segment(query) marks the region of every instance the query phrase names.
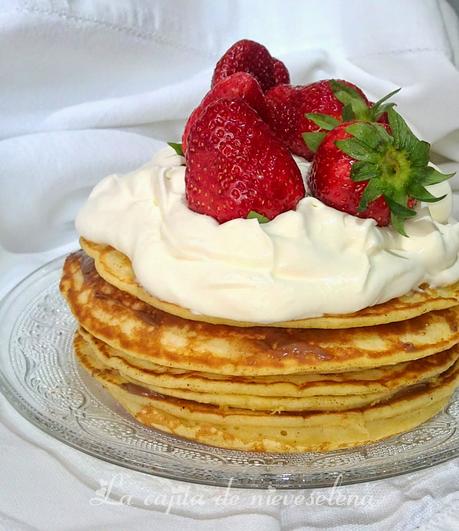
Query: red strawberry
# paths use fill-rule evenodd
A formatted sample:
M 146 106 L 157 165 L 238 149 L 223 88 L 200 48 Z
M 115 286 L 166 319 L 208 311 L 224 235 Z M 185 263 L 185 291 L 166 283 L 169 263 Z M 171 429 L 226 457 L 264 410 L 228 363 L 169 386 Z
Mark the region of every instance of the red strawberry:
M 317 150 L 308 179 L 308 184 L 310 192 L 324 203 L 337 209 L 363 218 L 374 218 L 380 226 L 388 225 L 390 221 L 390 211 L 386 202 L 382 196 L 371 202 L 365 211 L 358 211 L 363 192 L 368 185 L 368 181 L 354 182 L 351 177 L 351 170 L 355 160 L 342 151 L 336 146 L 335 141 L 351 138 L 350 134 L 346 132 L 346 128 L 351 124 L 346 122 L 329 132 Z
M 318 113 L 330 116 L 341 122 L 343 118 L 343 103 L 336 94 L 342 85 L 352 89 L 355 93 L 354 100 L 367 110 L 369 105 L 368 100 L 360 89 L 347 81 L 338 81 L 338 86 L 336 80 L 322 80 L 306 86 L 279 85 L 269 90 L 266 95 L 266 102 L 268 114 L 268 123 L 273 131 L 293 153 L 312 160 L 313 152 L 304 141 L 302 134 L 312 132 L 320 131 L 321 127 L 304 115 L 308 113 Z
M 273 59 L 274 72 L 275 80 L 275 85 L 286 84 L 290 83 L 290 76 L 288 70 L 283 62 L 278 59 L 274 58 Z
M 239 98 L 245 101 L 265 119 L 266 113 L 266 107 L 263 93 L 259 84 L 253 76 L 244 72 L 237 72 L 219 82 L 206 94 L 198 107 L 193 112 L 190 116 L 186 124 L 182 137 L 182 148 L 184 153 L 186 153 L 188 136 L 193 125 L 206 107 L 219 99 L 226 98 L 234 99 Z
M 185 177 L 187 202 L 190 209 L 213 217 L 221 223 L 237 218 L 246 218 L 251 212 L 255 212 L 271 220 L 282 212 L 295 208 L 297 203 L 305 194 L 304 186 L 299 169 L 289 152 L 273 135 L 269 128 L 254 110 L 242 100 L 221 99 L 207 107 L 199 117 L 191 129 L 188 140 L 187 164 Z
M 442 181 L 450 177 L 439 172 L 428 166 L 430 145 L 416 138 L 399 114 L 390 107 L 387 113 L 389 126 L 361 121 L 348 122 L 337 126 L 328 132 L 316 152 L 308 179 L 309 191 L 324 203 L 341 211 L 363 218 L 374 218 L 381 227 L 387 225 L 391 222 L 400 233 L 404 234 L 404 220 L 416 215 L 414 208 L 417 200 L 431 202 L 441 200 L 430 194 L 425 187 Z
M 220 81 L 237 72 L 246 72 L 252 75 L 256 78 L 264 92 L 272 87 L 288 78 L 288 71 L 282 62 L 272 57 L 266 47 L 254 41 L 245 39 L 237 42 L 230 47 L 216 64 L 212 80 L 212 88 Z

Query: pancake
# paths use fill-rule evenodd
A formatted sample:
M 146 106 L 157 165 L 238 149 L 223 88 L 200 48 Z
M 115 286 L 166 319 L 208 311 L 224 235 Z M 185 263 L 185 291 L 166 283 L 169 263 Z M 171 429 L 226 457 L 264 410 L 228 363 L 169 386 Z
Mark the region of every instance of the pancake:
M 217 374 L 254 376 L 305 373 L 321 373 L 350 371 L 396 364 L 425 357 L 448 349 L 459 342 L 459 306 L 431 312 L 406 321 L 345 330 L 291 329 L 268 327 L 243 328 L 187 320 L 164 312 L 107 283 L 96 271 L 93 260 L 80 251 L 69 256 L 65 262 L 61 284 L 61 289 L 73 313 L 83 328 L 112 347 L 126 352 L 138 359 L 169 367 Z
M 459 356 L 459 348 L 456 346 L 449 350 L 423 359 L 377 369 L 348 373 L 308 375 L 290 375 L 252 378 L 234 377 L 169 369 L 151 363 L 139 362 L 121 351 L 114 349 L 80 329 L 79 333 L 90 346 L 94 358 L 103 368 L 116 371 L 128 381 L 159 393 L 179 398 L 228 407 L 239 407 L 248 409 L 281 411 L 286 410 L 341 410 L 376 403 L 389 398 L 401 389 L 424 382 L 446 371 L 456 362 Z
M 75 349 L 78 359 L 84 368 L 106 387 L 110 394 L 141 423 L 167 432 L 203 443 L 221 447 L 242 450 L 276 452 L 326 451 L 350 447 L 375 441 L 411 429 L 432 417 L 446 405 L 459 380 L 459 361 L 440 375 L 423 384 L 416 385 L 404 390 L 381 404 L 339 412 L 316 412 L 295 411 L 276 413 L 269 411 L 254 411 L 238 408 L 224 408 L 160 394 L 129 382 L 112 369 L 107 369 L 96 360 L 89 344 L 78 333 L 75 337 Z
M 459 304 L 459 282 L 449 286 L 434 288 L 424 286 L 417 291 L 413 291 L 403 296 L 384 303 L 363 309 L 357 312 L 343 315 L 328 315 L 321 317 L 274 323 L 269 323 L 271 327 L 297 328 L 346 329 L 350 328 L 372 326 L 407 320 L 429 312 L 453 307 Z M 158 299 L 145 291 L 137 282 L 128 257 L 111 247 L 94 243 L 82 238 L 80 242 L 82 247 L 95 261 L 97 271 L 106 281 L 124 291 L 158 309 L 185 319 L 216 324 L 224 324 L 236 327 L 250 327 L 257 326 L 253 323 L 235 321 L 196 314 L 189 310 Z
M 140 371 L 138 379 L 129 374 L 112 368 L 106 363 L 106 359 L 99 355 L 99 350 L 88 341 L 87 342 L 91 349 L 87 354 L 98 371 L 112 372 L 118 374 L 127 381 L 143 389 L 172 397 L 194 401 L 207 404 L 212 404 L 226 408 L 228 407 L 254 410 L 271 411 L 307 410 L 336 411 L 365 406 L 390 398 L 395 391 L 389 391 L 366 394 L 329 396 L 325 395 L 300 397 L 284 397 L 254 396 L 247 394 L 222 393 L 208 392 L 202 392 L 190 389 L 168 388 L 145 382 Z

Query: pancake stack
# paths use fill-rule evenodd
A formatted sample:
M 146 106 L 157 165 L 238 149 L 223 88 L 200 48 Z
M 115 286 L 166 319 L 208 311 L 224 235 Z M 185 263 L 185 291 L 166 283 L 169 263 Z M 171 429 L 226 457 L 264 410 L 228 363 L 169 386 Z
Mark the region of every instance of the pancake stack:
M 143 424 L 202 443 L 239 450 L 277 452 L 328 451 L 372 442 L 413 428 L 435 415 L 446 405 L 459 381 L 459 284 L 436 289 L 426 288 L 397 299 L 347 315 L 338 315 L 259 326 L 193 314 L 188 310 L 154 298 L 137 283 L 128 258 L 113 248 L 81 240 L 82 249 L 66 259 L 60 288 L 80 326 L 74 341 L 76 358 L 127 411 Z

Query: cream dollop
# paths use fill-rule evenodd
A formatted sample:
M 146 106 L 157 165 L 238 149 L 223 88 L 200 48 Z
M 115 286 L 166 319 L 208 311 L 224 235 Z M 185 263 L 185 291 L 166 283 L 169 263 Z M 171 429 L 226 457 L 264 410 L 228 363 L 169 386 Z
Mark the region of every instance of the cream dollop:
M 196 313 L 255 323 L 266 323 L 332 314 L 353 312 L 405 294 L 425 282 L 433 286 L 445 285 L 459 280 L 459 223 L 453 220 L 443 224 L 433 219 L 427 207 L 421 208 L 416 217 L 406 223 L 407 239 L 390 228 L 378 228 L 372 219 L 362 220 L 329 207 L 312 197 L 306 197 L 299 202 L 295 211 L 285 212 L 266 224 L 260 224 L 254 219 L 236 219 L 220 225 L 214 218 L 193 212 L 187 206 L 185 198 L 184 160 L 167 147 L 157 154 L 151 163 L 125 176 L 111 175 L 102 180 L 93 190 L 77 217 L 76 226 L 80 235 L 95 242 L 113 246 L 131 259 L 136 277 L 145 290 L 162 300 L 180 305 Z M 305 178 L 309 163 L 297 159 Z

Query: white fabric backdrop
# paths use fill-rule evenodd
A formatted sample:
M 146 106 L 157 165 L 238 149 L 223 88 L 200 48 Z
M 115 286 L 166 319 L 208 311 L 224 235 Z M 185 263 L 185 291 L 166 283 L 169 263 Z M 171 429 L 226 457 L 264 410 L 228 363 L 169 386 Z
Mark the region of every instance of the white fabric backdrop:
M 129 171 L 149 159 L 161 140 L 178 140 L 186 116 L 208 88 L 213 65 L 224 50 L 237 39 L 247 37 L 266 43 L 272 53 L 285 61 L 296 84 L 328 77 L 344 77 L 358 84 L 374 99 L 398 87 L 404 87 L 398 98 L 400 110 L 434 146 L 445 169 L 455 169 L 459 160 L 459 21 L 448 4 L 440 0 L 371 1 L 365 0 L 221 0 L 217 3 L 210 0 L 74 0 L 3 0 L 0 4 L 0 295 L 31 269 L 76 244 L 72 218 L 93 184 L 108 173 Z M 94 530 L 109 529 L 216 529 L 300 529 L 368 526 L 372 529 L 454 529 L 459 527 L 459 485 L 457 460 L 425 472 L 369 484 L 339 489 L 346 494 L 371 495 L 373 501 L 363 507 L 345 508 L 328 504 L 272 506 L 267 502 L 256 510 L 249 503 L 250 493 L 238 491 L 238 504 L 219 507 L 215 500 L 219 490 L 195 486 L 192 491 L 203 496 L 204 506 L 174 505 L 166 515 L 159 499 L 155 506 L 138 507 L 147 494 L 176 494 L 185 485 L 119 470 L 57 443 L 26 423 L 0 397 L 0 529 Z M 123 474 L 115 492 L 133 494 L 136 506 L 89 504 L 101 480 L 109 481 L 117 471 Z M 459 192 L 459 178 L 453 181 Z

